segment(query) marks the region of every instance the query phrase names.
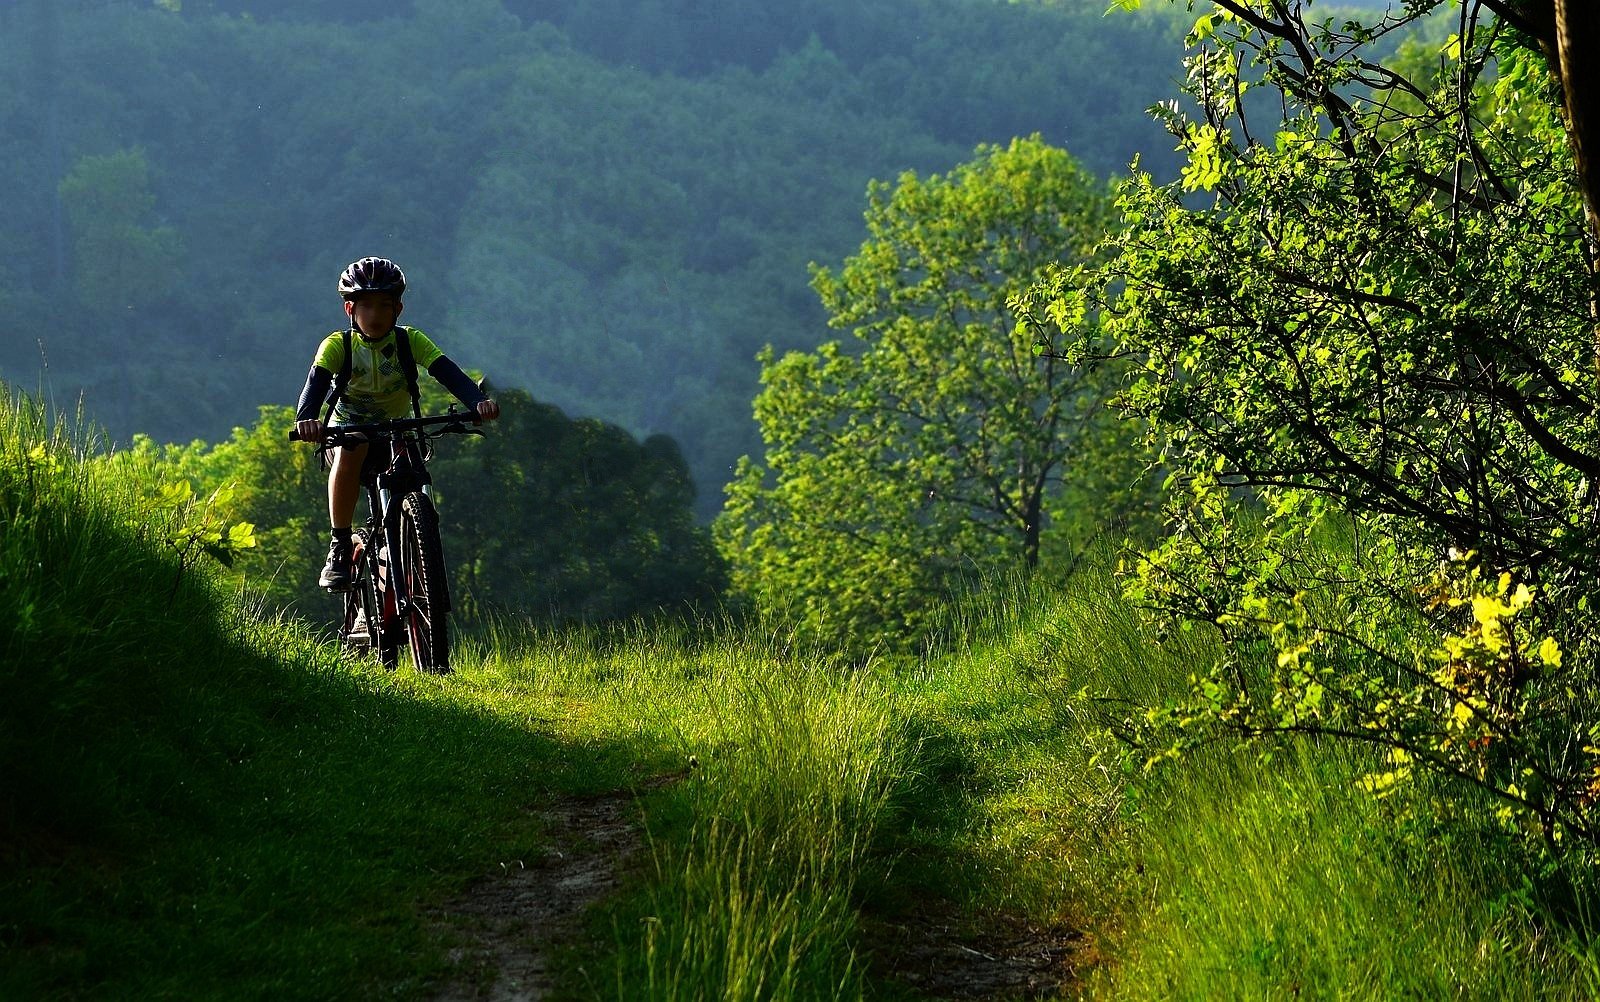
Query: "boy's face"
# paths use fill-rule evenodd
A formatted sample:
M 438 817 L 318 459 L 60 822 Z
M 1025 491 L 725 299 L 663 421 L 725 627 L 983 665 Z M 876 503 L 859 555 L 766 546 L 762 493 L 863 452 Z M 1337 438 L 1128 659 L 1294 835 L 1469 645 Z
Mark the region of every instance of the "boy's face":
M 381 338 L 392 330 L 404 307 L 399 298 L 387 293 L 369 293 L 345 302 L 345 310 L 358 331 L 371 340 Z

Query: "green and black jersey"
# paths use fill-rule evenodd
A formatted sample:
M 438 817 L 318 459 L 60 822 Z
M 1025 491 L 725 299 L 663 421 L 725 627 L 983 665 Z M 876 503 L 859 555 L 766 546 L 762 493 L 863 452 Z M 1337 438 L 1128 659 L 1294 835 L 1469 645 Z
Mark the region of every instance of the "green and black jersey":
M 488 398 L 484 391 L 435 345 L 427 335 L 415 328 L 398 326 L 383 337 L 371 342 L 353 331 L 349 333 L 350 356 L 349 382 L 337 401 L 330 421 L 335 425 L 364 424 L 408 416 L 411 409 L 411 395 L 396 338 L 406 336 L 417 373 L 427 372 L 471 410 Z M 336 377 L 345 363 L 346 331 L 334 331 L 321 342 L 296 406 L 296 421 L 317 419 Z
M 421 329 L 399 326 L 376 342 L 354 333 L 348 339 L 351 354 L 349 382 L 335 408 L 333 422 L 339 424 L 357 424 L 408 416 L 411 410 L 411 399 L 396 343 L 397 335 L 408 337 L 415 366 L 419 372 L 428 371 L 443 354 Z M 316 366 L 332 374 L 339 373 L 344 363 L 345 331 L 334 331 L 323 340 L 314 361 Z

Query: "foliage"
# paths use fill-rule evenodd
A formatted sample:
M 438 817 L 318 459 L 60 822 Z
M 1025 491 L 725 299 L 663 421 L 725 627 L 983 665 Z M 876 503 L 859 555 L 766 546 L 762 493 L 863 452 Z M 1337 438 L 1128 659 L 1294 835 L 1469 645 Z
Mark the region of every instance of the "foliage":
M 326 477 L 313 450 L 289 443 L 285 430 L 292 425 L 292 408 L 263 405 L 253 426 L 235 428 L 228 439 L 212 444 L 197 439 L 185 445 L 158 445 L 147 436 L 136 436 L 130 450 L 107 461 L 153 467 L 165 482 L 191 485 L 196 495 L 223 491 L 220 508 L 225 517 L 253 525 L 254 551 L 240 555 L 234 566 L 254 590 L 276 605 L 298 604 L 302 609 L 318 608 L 326 601 L 311 585 L 327 548 Z
M 760 346 L 811 347 L 824 338 L 824 315 L 807 289 L 806 262 L 841 259 L 854 244 L 860 192 L 871 177 L 945 169 L 977 144 L 1049 127 L 1101 173 L 1123 166 L 1137 150 L 1170 164 L 1163 137 L 1137 113 L 1160 94 L 1173 67 L 1143 56 L 1174 36 L 1172 18 L 1104 20 L 1099 0 L 1047 5 L 938 0 L 908 7 L 897 0 L 822 0 L 810 4 L 589 0 L 422 0 L 370 9 L 302 0 L 186 0 L 179 4 L 92 0 L 21 0 L 0 10 L 0 179 L 9 195 L 0 217 L 0 305 L 18 336 L 0 338 L 0 378 L 86 401 L 92 416 L 123 440 L 140 431 L 162 441 L 218 440 L 297 388 L 316 336 L 343 319 L 330 287 L 345 262 L 377 252 L 399 260 L 413 280 L 408 315 L 458 360 L 575 415 L 603 418 L 640 437 L 665 433 L 678 442 L 702 493 L 698 515 L 709 521 L 735 458 L 760 446 L 749 413 Z
M 192 568 L 201 557 L 206 556 L 230 567 L 239 553 L 256 545 L 253 523 L 244 522 L 226 523 L 218 519 L 217 512 L 232 500 L 236 489 L 233 484 L 224 484 L 202 500 L 195 497 L 192 484 L 185 479 L 162 484 L 153 501 L 152 514 L 161 513 L 176 523 L 166 540 L 178 553 L 180 575 Z
M 665 435 L 639 442 L 617 426 L 590 419 L 574 420 L 516 390 L 495 391 L 504 415 L 481 437 L 440 442 L 429 470 L 435 482 L 455 610 L 471 617 L 512 610 L 544 622 L 616 620 L 715 603 L 725 585 L 725 572 L 706 529 L 693 521 L 693 490 L 682 455 Z M 253 524 L 257 551 L 241 555 L 238 564 L 250 584 L 275 604 L 297 604 L 305 611 L 325 607 L 328 598 L 313 585 L 326 548 L 326 478 L 312 448 L 288 442 L 285 432 L 293 423 L 290 407 L 262 407 L 258 421 L 220 443 L 159 446 L 141 436 L 129 456 L 157 464 L 172 482 L 212 493 L 216 511 Z M 424 405 L 428 413 L 443 413 L 451 403 L 442 390 L 425 380 Z
M 1586 620 L 1596 570 L 1594 485 L 1599 469 L 1585 221 L 1561 127 L 1534 53 L 1509 43 L 1500 27 L 1465 9 L 1441 65 L 1378 60 L 1373 47 L 1438 4 L 1412 4 L 1373 23 L 1312 21 L 1297 8 L 1219 3 L 1195 25 L 1187 90 L 1198 112 L 1162 111 L 1191 160 L 1180 183 L 1162 186 L 1143 175 L 1124 184 L 1118 198 L 1130 228 L 1105 281 L 1118 293 L 1105 326 L 1117 352 L 1143 366 L 1121 399 L 1125 411 L 1147 420 L 1178 486 L 1168 542 L 1144 556 L 1134 590 L 1152 608 L 1215 627 L 1232 640 L 1229 657 L 1196 678 L 1194 700 L 1164 718 L 1180 728 L 1175 749 L 1216 726 L 1253 733 L 1312 730 L 1365 740 L 1490 789 L 1553 842 L 1565 832 L 1592 836 L 1590 732 L 1600 713 L 1587 679 L 1597 640 Z M 1479 647 L 1500 625 L 1552 651 Z M 1522 596 L 1504 615 L 1469 617 L 1514 584 Z M 1310 543 L 1331 531 L 1351 540 L 1334 561 Z M 1436 571 L 1451 550 L 1476 555 L 1441 581 Z M 1037 304 L 1079 295 L 1060 285 L 1038 291 Z M 1262 127 L 1262 108 L 1283 108 L 1281 121 Z
M 59 193 L 73 232 L 74 275 L 79 302 L 102 317 L 117 317 L 125 311 L 154 304 L 173 290 L 179 277 L 180 239 L 174 227 L 147 225 L 156 201 L 150 187 L 148 163 L 143 152 L 138 149 L 82 158 L 60 183 Z
M 868 239 L 839 272 L 816 267 L 813 283 L 836 327 L 850 330 L 856 346 L 830 342 L 812 353 L 762 354 L 764 384 L 754 409 L 768 447 L 761 463 L 742 461 L 718 530 L 735 568 L 736 582 L 767 609 L 788 608 L 807 628 L 860 648 L 879 643 L 908 648 L 928 629 L 933 611 L 959 583 L 1005 566 L 1036 566 L 1047 521 L 1047 504 L 1103 430 L 1109 380 L 1049 358 L 1035 365 L 1032 330 L 1015 322 L 1007 301 L 1061 260 L 1071 265 L 1092 260 L 1110 222 L 1102 185 L 1065 152 L 1034 138 L 978 149 L 976 158 L 945 175 L 902 175 L 893 187 L 881 182 L 869 188 Z

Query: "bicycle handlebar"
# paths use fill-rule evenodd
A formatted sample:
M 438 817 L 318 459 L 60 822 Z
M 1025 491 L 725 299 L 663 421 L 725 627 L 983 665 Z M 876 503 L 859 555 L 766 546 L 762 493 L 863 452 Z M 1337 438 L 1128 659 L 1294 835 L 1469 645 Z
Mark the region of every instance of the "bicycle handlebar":
M 476 424 L 478 420 L 475 415 L 465 412 L 453 412 L 449 414 L 421 417 L 392 419 L 368 424 L 324 426 L 324 441 L 349 439 L 359 435 L 379 436 L 409 430 L 418 430 L 435 425 L 453 425 L 458 427 L 444 428 L 439 434 L 456 432 L 469 434 L 477 431 L 465 426 L 470 422 Z M 291 427 L 288 432 L 288 441 L 302 441 L 296 428 Z

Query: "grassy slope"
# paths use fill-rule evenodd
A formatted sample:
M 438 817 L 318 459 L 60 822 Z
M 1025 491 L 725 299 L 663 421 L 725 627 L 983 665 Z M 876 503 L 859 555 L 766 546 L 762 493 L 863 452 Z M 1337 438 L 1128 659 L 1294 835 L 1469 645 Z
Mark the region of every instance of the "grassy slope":
M 49 432 L 23 405 L 0 406 L 0 678 L 10 696 L 0 717 L 0 774 L 6 782 L 0 839 L 0 997 L 327 998 L 422 995 L 444 975 L 449 935 L 428 919 L 429 906 L 455 894 L 493 860 L 542 854 L 535 808 L 563 795 L 643 787 L 653 776 L 687 775 L 651 798 L 654 878 L 618 906 L 611 960 L 627 997 L 678 997 L 719 982 L 738 996 L 826 997 L 853 993 L 861 978 L 850 951 L 852 875 L 896 764 L 881 684 L 821 670 L 768 644 L 729 639 L 592 636 L 542 640 L 514 629 L 485 649 L 464 651 L 459 674 L 443 680 L 368 668 L 290 624 L 265 622 L 181 567 L 164 524 L 141 499 L 155 486 Z M 578 957 L 571 965 L 575 991 L 596 983 Z
M 460 686 L 357 667 L 298 629 L 255 621 L 179 565 L 159 534 L 130 527 L 142 506 L 60 441 L 25 458 L 47 436 L 13 408 L 0 423 L 0 668 L 7 697 L 0 715 L 0 950 L 0 996 L 360 997 L 420 983 L 442 955 L 414 908 L 479 871 L 488 844 L 539 837 L 516 808 L 559 792 L 618 787 L 637 755 L 621 740 L 601 741 L 558 718 L 537 727 L 497 712 Z
M 1225 748 L 1147 773 L 1123 774 L 1102 723 L 1124 711 L 1116 700 L 1181 687 L 1191 665 L 1213 654 L 1203 633 L 1183 633 L 1157 645 L 1120 600 L 1111 574 L 1091 568 L 1062 589 L 990 604 L 961 632 L 980 640 L 937 661 L 916 687 L 914 717 L 947 748 L 941 756 L 960 763 L 961 811 L 925 839 L 964 873 L 964 897 L 979 909 L 1003 909 L 1041 921 L 1080 920 L 1097 937 L 1100 962 L 1080 986 L 1085 995 L 1109 998 L 1596 998 L 1596 949 L 1570 919 L 1559 921 L 1539 887 L 1551 887 L 1510 850 L 1441 813 L 1447 803 L 1425 787 L 1382 801 L 1358 792 L 1356 778 L 1372 766 L 1358 751 L 1304 742 L 1277 748 L 1271 756 Z
M 1436 821 L 1426 797 L 1375 802 L 1353 793 L 1351 755 L 1302 744 L 1269 761 L 1226 753 L 1152 774 L 1123 775 L 1081 689 L 1124 694 L 1171 684 L 1208 651 L 1201 635 L 1151 645 L 1104 574 L 1083 573 L 1062 591 L 986 596 L 942 651 L 914 669 L 843 671 L 771 638 L 720 631 L 541 638 L 510 626 L 464 657 L 459 675 L 441 680 L 367 669 L 292 627 L 255 619 L 178 567 L 160 533 L 129 527 L 140 506 L 61 442 L 28 458 L 46 434 L 13 407 L 0 424 L 0 663 L 8 695 L 0 721 L 0 997 L 353 997 L 421 995 L 444 972 L 447 937 L 425 915 L 495 859 L 538 854 L 543 837 L 528 807 L 567 794 L 643 788 L 651 856 L 628 892 L 595 913 L 588 941 L 566 958 L 574 997 L 915 998 L 881 978 L 879 928 L 907 915 L 937 913 L 1091 931 L 1099 966 L 1075 987 L 1105 997 L 1586 997 L 1594 995 L 1592 950 L 1529 903 L 1515 866 L 1483 858 L 1481 843 Z

